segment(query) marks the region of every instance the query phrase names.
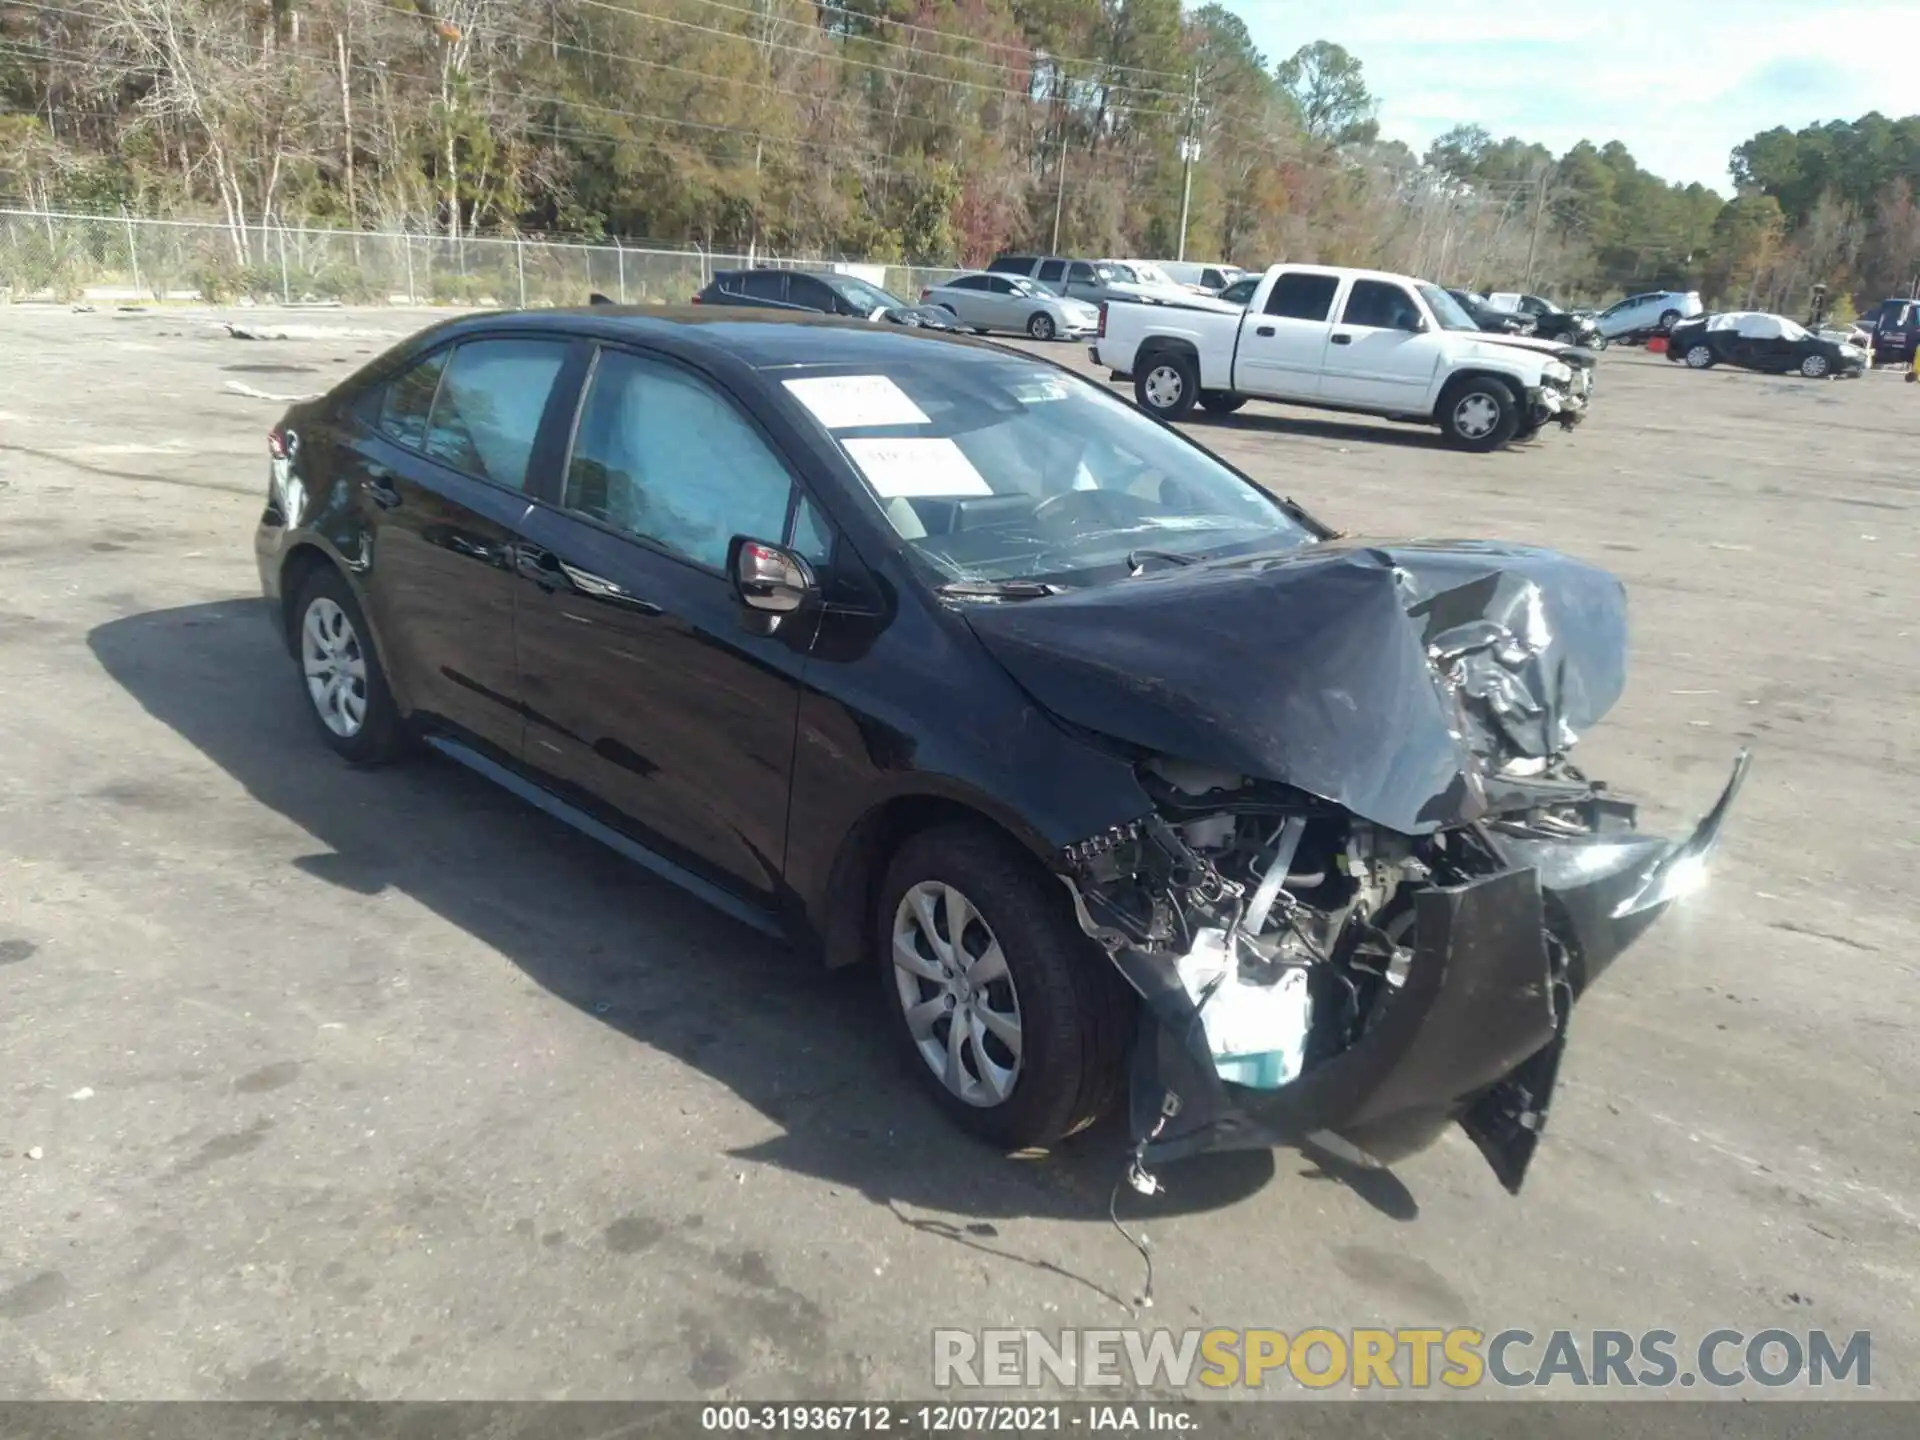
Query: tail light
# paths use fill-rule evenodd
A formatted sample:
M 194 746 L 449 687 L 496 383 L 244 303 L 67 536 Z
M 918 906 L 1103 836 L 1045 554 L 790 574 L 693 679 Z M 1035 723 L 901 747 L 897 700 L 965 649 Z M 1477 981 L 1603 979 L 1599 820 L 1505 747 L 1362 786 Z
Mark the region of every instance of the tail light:
M 1098 316 L 1096 332 L 1096 339 L 1104 339 L 1107 327 L 1108 307 L 1107 302 L 1103 301 L 1098 305 Z
M 290 452 L 285 432 L 279 427 L 275 427 L 268 432 L 268 446 L 271 458 L 278 460 L 283 460 L 289 458 Z
M 701 294 L 697 293 L 690 298 L 689 304 L 697 304 L 703 303 Z
M 932 292 L 930 287 L 922 287 L 919 298 L 921 303 L 929 302 Z

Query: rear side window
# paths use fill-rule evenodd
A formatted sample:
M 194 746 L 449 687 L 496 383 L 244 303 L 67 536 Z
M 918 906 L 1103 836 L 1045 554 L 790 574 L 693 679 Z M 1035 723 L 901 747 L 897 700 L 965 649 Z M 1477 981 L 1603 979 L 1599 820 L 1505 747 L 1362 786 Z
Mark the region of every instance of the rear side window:
M 945 288 L 975 291 L 989 289 L 989 283 L 985 277 L 976 275 L 958 277 L 947 283 Z
M 1343 312 L 1343 323 L 1350 326 L 1383 329 L 1413 330 L 1420 319 L 1418 308 L 1404 289 L 1399 286 L 1375 280 L 1359 279 L 1354 282 Z
M 519 339 L 469 341 L 456 347 L 432 408 L 424 447 L 429 455 L 450 467 L 510 489 L 525 490 L 530 457 L 547 401 L 568 350 L 563 341 Z
M 427 357 L 389 381 L 380 392 L 374 418 L 375 427 L 389 439 L 416 450 L 424 446 L 429 414 L 449 352 L 443 349 Z
M 1273 316 L 1323 322 L 1328 320 L 1339 281 L 1336 276 L 1301 273 L 1285 273 L 1278 277 L 1268 296 L 1264 313 Z
M 1003 256 L 992 261 L 988 267 L 990 272 L 1026 275 L 1030 273 L 1033 263 L 1032 257 L 1022 256 Z
M 786 276 L 779 271 L 751 271 L 741 277 L 738 288 L 740 293 L 752 298 L 778 301 L 784 299 Z

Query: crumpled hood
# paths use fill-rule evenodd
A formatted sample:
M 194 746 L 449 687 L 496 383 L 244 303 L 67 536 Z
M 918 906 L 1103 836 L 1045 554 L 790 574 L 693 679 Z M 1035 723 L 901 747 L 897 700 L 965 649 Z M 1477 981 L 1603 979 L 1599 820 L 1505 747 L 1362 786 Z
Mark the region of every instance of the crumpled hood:
M 1530 350 L 1560 360 L 1571 365 L 1592 366 L 1596 358 L 1591 351 L 1564 341 L 1540 339 L 1532 336 L 1495 334 L 1490 332 L 1483 332 L 1475 338 L 1483 345 L 1499 348 Z
M 1549 550 L 1474 541 L 1345 542 L 1314 544 L 1292 552 L 1212 561 L 1039 600 L 968 605 L 963 613 L 986 647 L 1041 706 L 1071 724 L 1162 754 L 1296 787 L 1397 832 L 1415 834 L 1474 820 L 1487 811 L 1486 780 L 1501 766 L 1562 751 L 1612 707 L 1623 690 L 1627 639 L 1624 588 L 1605 571 Z

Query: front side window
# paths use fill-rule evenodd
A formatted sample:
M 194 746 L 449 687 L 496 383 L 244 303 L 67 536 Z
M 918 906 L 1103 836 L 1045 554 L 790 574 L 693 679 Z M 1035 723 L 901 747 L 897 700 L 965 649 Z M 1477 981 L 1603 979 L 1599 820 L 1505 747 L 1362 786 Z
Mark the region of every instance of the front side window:
M 1271 316 L 1321 322 L 1328 321 L 1339 282 L 1336 276 L 1308 273 L 1287 272 L 1277 277 L 1266 302 L 1265 313 Z
M 449 352 L 443 349 L 427 357 L 392 379 L 381 389 L 374 423 L 377 429 L 391 440 L 416 450 L 424 447 L 429 415 Z
M 1420 318 L 1418 309 L 1410 295 L 1400 286 L 1367 279 L 1358 279 L 1354 283 L 1345 306 L 1342 323 L 1356 327 L 1401 330 L 1415 330 Z
M 1091 284 L 1095 283 L 1095 273 L 1093 267 L 1084 263 L 1075 263 L 1069 267 L 1068 278 L 1071 283 Z M 1110 275 L 1115 267 L 1103 267 Z
M 1044 261 L 1040 266 L 1037 278 L 1044 283 L 1057 283 L 1061 281 L 1066 269 L 1065 261 L 1055 259 Z
M 833 314 L 840 310 L 834 290 L 826 284 L 810 276 L 795 275 L 788 278 L 788 299 L 793 304 L 824 313 Z
M 770 539 L 784 535 L 792 482 L 785 464 L 738 411 L 703 378 L 665 363 L 608 349 L 600 355 L 580 414 L 563 495 L 564 506 L 709 568 L 722 569 L 731 536 L 741 534 Z
M 1002 276 L 990 277 L 987 288 L 995 294 L 1029 294 L 1031 289 L 1031 283 L 1022 279 L 1015 279 Z
M 992 356 L 958 362 L 944 355 L 926 359 L 889 358 L 876 374 L 789 379 L 859 396 L 864 410 L 812 405 L 794 391 L 840 448 L 863 483 L 866 499 L 937 583 L 1041 579 L 1071 585 L 1113 582 L 1127 574 L 1129 556 L 1140 550 L 1195 556 L 1297 548 L 1314 538 L 1310 527 L 1280 502 L 1104 388 L 1029 360 Z
M 542 416 L 567 352 L 566 341 L 524 339 L 492 339 L 466 342 L 456 346 L 432 407 L 424 447 L 429 456 L 452 468 L 513 490 L 525 490 L 528 467 Z

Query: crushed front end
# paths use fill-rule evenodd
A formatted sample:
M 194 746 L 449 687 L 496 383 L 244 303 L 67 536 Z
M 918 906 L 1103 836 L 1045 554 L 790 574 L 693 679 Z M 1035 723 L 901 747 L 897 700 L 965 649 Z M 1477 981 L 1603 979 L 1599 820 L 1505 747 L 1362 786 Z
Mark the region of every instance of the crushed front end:
M 1057 863 L 1082 923 L 1144 1000 L 1132 1082 L 1132 1122 L 1142 1164 L 1213 1150 L 1311 1142 L 1355 1162 L 1386 1163 L 1429 1145 L 1451 1122 L 1465 1127 L 1508 1190 L 1518 1191 L 1544 1124 L 1571 1015 L 1582 991 L 1673 902 L 1699 885 L 1747 767 L 1744 753 L 1707 817 L 1681 842 L 1640 834 L 1635 809 L 1580 773 L 1567 753 L 1624 687 L 1625 611 L 1617 580 L 1550 552 L 1441 543 L 1323 550 L 1262 571 L 1272 597 L 1329 617 L 1257 672 L 1239 664 L 1239 712 L 1207 711 L 1187 692 L 1183 717 L 1205 755 L 1171 760 L 1164 736 L 1110 701 L 1109 723 L 1134 733 L 1137 779 L 1152 808 L 1133 823 L 1067 847 Z M 1170 588 L 1162 605 L 1169 642 L 1178 631 L 1180 593 Z M 1265 606 L 1249 587 L 1245 630 Z

